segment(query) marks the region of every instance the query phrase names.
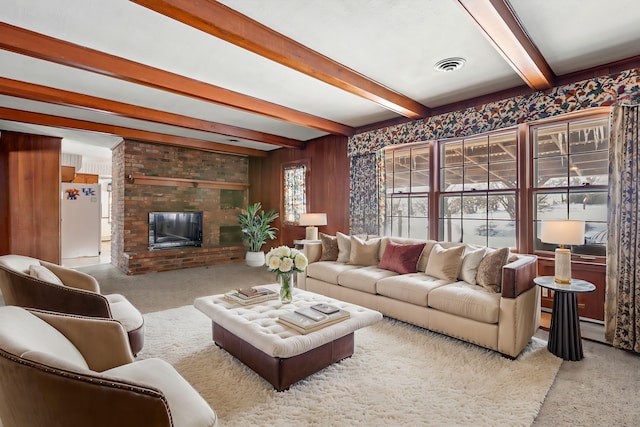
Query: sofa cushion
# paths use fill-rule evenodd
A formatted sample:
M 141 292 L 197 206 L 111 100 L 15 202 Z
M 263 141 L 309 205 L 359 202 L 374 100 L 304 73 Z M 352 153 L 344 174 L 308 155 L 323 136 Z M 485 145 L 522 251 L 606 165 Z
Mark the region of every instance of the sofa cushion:
M 332 236 L 322 233 L 320 233 L 322 249 L 321 257 L 320 257 L 319 261 L 336 261 L 338 257 L 338 241 L 336 236 Z
M 502 267 L 506 265 L 509 255 L 509 248 L 501 248 L 489 253 L 485 255 L 479 265 L 477 275 L 477 283 L 487 289 L 497 293 L 501 292 Z
M 384 296 L 398 300 L 422 306 L 427 306 L 429 292 L 441 286 L 447 285 L 452 282 L 443 279 L 439 279 L 420 272 L 419 273 L 405 274 L 384 278 L 379 280 L 376 285 L 377 293 Z
M 338 246 L 338 254 L 337 261 L 340 262 L 347 263 L 349 260 L 351 249 L 351 237 L 342 233 L 338 232 L 337 231 L 336 235 Z
M 376 266 L 379 262 L 378 256 L 381 239 L 377 238 L 365 241 L 356 236 L 351 236 L 351 250 L 348 263 L 353 265 L 372 266 Z
M 400 274 L 417 273 L 417 263 L 426 243 L 414 244 L 398 244 L 390 240 L 387 244 L 382 257 L 377 267 L 380 268 L 394 271 Z
M 460 272 L 458 278 L 466 282 L 474 285 L 477 284 L 476 277 L 479 265 L 486 253 L 486 248 L 472 249 L 468 247 L 463 257 Z
M 366 266 L 368 267 L 355 268 L 341 273 L 338 278 L 338 284 L 345 287 L 373 294 L 377 293 L 376 283 L 381 279 L 397 275 L 397 273 L 384 269 L 380 269 L 375 266 Z
M 490 324 L 498 323 L 499 318 L 500 300 L 500 295 L 492 292 L 478 285 L 472 285 L 465 282 L 458 282 L 439 287 L 429 292 L 428 299 L 428 306 L 440 311 Z
M 465 250 L 464 246 L 453 247 L 445 250 L 440 244 L 435 244 L 431 251 L 425 273 L 434 277 L 451 281 L 455 281 L 458 276 L 464 251 Z
M 29 270 L 29 275 L 38 279 L 54 285 L 64 286 L 64 284 L 59 277 L 55 275 L 52 271 L 41 265 L 30 265 Z
M 338 276 L 345 271 L 360 268 L 357 266 L 351 265 L 335 261 L 325 261 L 321 262 L 315 262 L 308 265 L 306 271 L 306 276 L 332 284 L 338 284 Z
M 161 391 L 166 396 L 174 426 L 208 426 L 216 424 L 216 415 L 205 400 L 199 394 L 169 363 L 157 358 L 150 358 L 117 367 L 103 372 L 101 376 L 111 379 L 117 379 L 148 386 Z

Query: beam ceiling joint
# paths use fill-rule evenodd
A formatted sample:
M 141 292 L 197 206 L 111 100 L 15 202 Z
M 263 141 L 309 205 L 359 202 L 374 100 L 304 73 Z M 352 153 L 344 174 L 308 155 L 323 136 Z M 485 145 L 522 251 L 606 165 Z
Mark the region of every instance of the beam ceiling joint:
M 5 23 L 0 22 L 0 48 L 20 54 L 121 80 L 212 103 L 272 118 L 338 135 L 351 136 L 355 132 L 352 127 L 233 91 L 211 84 L 106 53 L 85 47 Z
M 375 103 L 387 109 L 412 119 L 424 118 L 430 115 L 430 109 L 414 100 L 396 92 L 280 33 L 216 1 L 208 0 L 130 0 L 135 3 L 192 27 L 311 77 Z
M 482 33 L 507 62 L 518 74 L 531 89 L 538 90 L 545 90 L 553 87 L 555 76 L 548 63 L 523 28 L 517 17 L 506 0 L 456 0 L 478 26 Z

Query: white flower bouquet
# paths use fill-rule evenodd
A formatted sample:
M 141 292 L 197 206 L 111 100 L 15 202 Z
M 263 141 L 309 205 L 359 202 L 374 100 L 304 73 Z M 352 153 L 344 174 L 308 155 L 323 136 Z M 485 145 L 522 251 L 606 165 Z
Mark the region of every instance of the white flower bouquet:
M 266 264 L 269 270 L 277 273 L 277 274 L 297 272 L 303 272 L 308 263 L 306 256 L 301 252 L 295 249 L 290 248 L 286 246 L 279 246 L 281 247 L 274 248 L 269 251 L 266 256 Z
M 292 302 L 292 289 L 294 285 L 294 273 L 299 272 L 303 272 L 309 261 L 303 253 L 295 249 L 290 248 L 286 246 L 280 246 L 269 251 L 266 256 L 266 264 L 269 271 L 276 272 L 278 280 L 281 286 L 280 291 L 280 300 L 284 303 Z

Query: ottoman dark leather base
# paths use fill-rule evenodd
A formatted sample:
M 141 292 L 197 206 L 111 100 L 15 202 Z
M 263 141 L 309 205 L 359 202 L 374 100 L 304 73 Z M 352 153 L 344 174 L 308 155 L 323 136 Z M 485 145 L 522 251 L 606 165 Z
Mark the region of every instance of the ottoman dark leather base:
M 354 351 L 354 332 L 301 354 L 287 358 L 272 357 L 245 341 L 241 339 L 212 320 L 213 340 L 220 348 L 225 350 L 249 367 L 274 386 L 276 390 L 281 391 L 288 389 L 291 385 L 332 364 L 351 356 Z

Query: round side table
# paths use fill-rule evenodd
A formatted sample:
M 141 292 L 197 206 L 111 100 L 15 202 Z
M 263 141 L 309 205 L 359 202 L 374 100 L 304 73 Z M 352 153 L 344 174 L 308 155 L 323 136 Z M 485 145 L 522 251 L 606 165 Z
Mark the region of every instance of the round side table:
M 543 276 L 534 278 L 534 282 L 540 286 L 554 291 L 554 298 L 552 316 L 548 344 L 548 350 L 555 355 L 569 361 L 579 361 L 584 357 L 583 353 L 576 294 L 591 292 L 596 289 L 595 285 L 589 282 L 578 279 L 571 279 L 571 284 L 562 284 L 556 283 L 553 276 Z

